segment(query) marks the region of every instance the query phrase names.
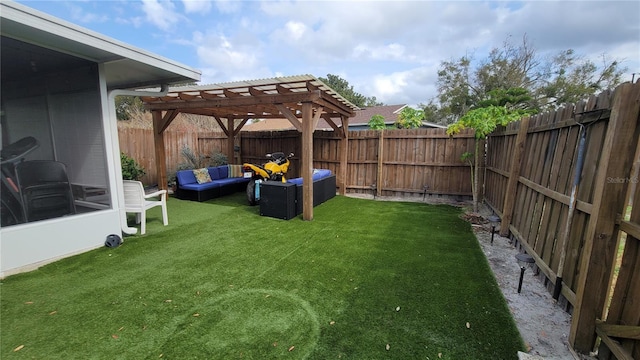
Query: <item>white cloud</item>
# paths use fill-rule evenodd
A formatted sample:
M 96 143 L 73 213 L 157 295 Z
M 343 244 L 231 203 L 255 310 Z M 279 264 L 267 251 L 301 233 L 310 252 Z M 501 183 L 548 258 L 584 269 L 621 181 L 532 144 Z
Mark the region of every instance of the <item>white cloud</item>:
M 127 18 L 119 17 L 115 19 L 116 23 L 120 24 L 129 25 L 129 24 L 135 27 L 136 28 L 140 28 L 143 24 L 145 20 L 144 18 L 140 17 L 135 17 Z
M 478 60 L 484 58 L 492 47 L 501 47 L 508 38 L 517 45 L 525 35 L 542 56 L 570 48 L 590 59 L 598 59 L 602 54 L 624 60 L 623 66 L 631 67 L 629 72 L 640 72 L 640 27 L 635 17 L 640 9 L 640 2 L 567 2 L 391 1 L 263 1 L 259 2 L 183 0 L 184 8 L 173 6 L 180 1 L 147 0 L 142 4 L 147 21 L 166 31 L 180 29 L 195 34 L 191 39 L 176 40 L 174 31 L 170 41 L 188 46 L 198 58 L 193 66 L 203 69 L 203 82 L 215 82 L 307 73 L 322 77 L 329 73 L 341 76 L 365 96 L 373 96 L 386 103 L 425 103 L 436 95 L 437 70 L 440 62 L 473 53 Z
M 98 14 L 85 11 L 82 7 L 78 6 L 71 6 L 70 8 L 71 12 L 71 16 L 73 20 L 77 21 L 84 24 L 93 23 L 103 23 L 109 20 L 109 16 L 105 14 Z
M 183 17 L 177 13 L 174 4 L 171 2 L 160 2 L 157 0 L 142 0 L 142 9 L 145 14 L 146 20 L 162 30 L 167 31 L 171 31 L 174 27 Z
M 215 3 L 218 10 L 222 13 L 233 13 L 237 12 L 241 9 L 242 5 L 242 1 L 236 0 L 216 0 Z
M 382 99 L 388 99 L 394 97 L 403 92 L 404 89 L 407 85 L 407 78 L 410 72 L 399 72 L 388 75 L 380 75 L 376 76 L 373 80 L 373 86 L 377 95 Z
M 355 47 L 351 55 L 354 59 L 362 60 L 385 61 L 394 61 L 407 62 L 416 61 L 416 56 L 407 52 L 406 46 L 398 43 L 393 43 L 391 44 L 370 46 L 366 44 L 360 44 Z
M 306 31 L 306 25 L 300 22 L 296 21 L 290 21 L 285 24 L 287 31 L 288 35 L 287 36 L 295 41 L 296 41 L 302 38 Z
M 206 14 L 211 10 L 212 6 L 211 2 L 208 0 L 182 0 L 183 5 L 185 9 L 185 13 L 189 14 L 190 13 L 197 13 Z
M 389 104 L 408 104 L 415 107 L 420 103 L 427 103 L 433 95 L 435 91 L 436 68 L 435 65 L 427 65 L 401 71 L 394 71 L 387 73 L 377 73 L 372 76 L 355 77 L 351 76 L 345 78 L 354 80 L 349 82 L 354 84 L 354 89 L 359 92 L 367 96 L 375 96 L 377 100 Z
M 197 54 L 203 70 L 202 83 L 214 83 L 238 80 L 242 80 L 259 78 L 271 76 L 269 71 L 259 60 L 260 52 L 256 47 L 239 42 L 236 42 L 223 34 L 219 33 L 214 33 L 204 34 L 196 32 L 193 37 L 193 41 L 196 45 Z

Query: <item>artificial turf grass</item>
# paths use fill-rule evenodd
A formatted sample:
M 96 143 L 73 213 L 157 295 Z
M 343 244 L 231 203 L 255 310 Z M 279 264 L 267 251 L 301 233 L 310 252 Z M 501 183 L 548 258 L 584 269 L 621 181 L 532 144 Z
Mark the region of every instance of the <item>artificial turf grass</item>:
M 99 249 L 43 267 L 37 271 L 8 278 L 2 284 L 1 358 L 180 358 L 346 358 L 357 359 L 396 358 L 495 359 L 515 358 L 523 343 L 470 226 L 461 220 L 456 208 L 415 203 L 394 203 L 337 197 L 314 209 L 314 220 L 309 223 L 298 218 L 288 221 L 258 216 L 258 208 L 245 206 L 241 194 L 199 203 L 169 199 L 169 226 L 163 228 L 159 214 L 149 213 L 146 236 L 127 237 L 123 246 L 115 249 Z

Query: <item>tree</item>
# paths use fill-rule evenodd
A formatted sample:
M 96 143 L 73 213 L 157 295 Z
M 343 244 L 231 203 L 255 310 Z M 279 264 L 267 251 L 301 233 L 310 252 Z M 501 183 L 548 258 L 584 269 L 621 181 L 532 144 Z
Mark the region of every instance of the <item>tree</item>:
M 405 107 L 398 115 L 395 125 L 398 128 L 406 128 L 404 129 L 419 128 L 422 124 L 424 117 L 424 110 L 417 110 L 410 107 Z
M 142 102 L 140 98 L 136 96 L 115 96 L 115 105 L 117 120 L 130 120 L 132 112 L 137 111 L 144 112 L 144 107 Z
M 378 106 L 383 104 L 377 101 L 376 97 L 367 97 L 361 94 L 356 92 L 349 84 L 346 80 L 336 75 L 331 74 L 327 74 L 327 78 L 318 77 L 321 81 L 346 99 L 355 105 L 359 107 Z
M 382 115 L 378 114 L 374 114 L 371 118 L 368 123 L 368 125 L 371 129 L 376 130 L 384 130 L 386 127 L 385 123 L 385 119 Z
M 548 73 L 547 80 L 543 80 L 541 85 L 538 89 L 539 98 L 544 99 L 546 107 L 557 107 L 565 103 L 575 103 L 585 98 L 586 96 L 600 92 L 608 88 L 613 88 L 621 83 L 621 77 L 625 69 L 620 69 L 618 60 L 608 61 L 606 54 L 602 54 L 602 67 L 598 68 L 596 64 L 581 57 L 576 55 L 573 50 L 569 49 L 556 55 L 553 60 L 555 67 L 544 70 Z
M 602 63 L 599 67 L 593 62 L 575 54 L 570 48 L 550 58 L 542 58 L 524 35 L 520 44 L 516 45 L 507 39 L 501 47 L 492 49 L 487 58 L 476 62 L 473 56 L 467 54 L 457 59 L 442 62 L 438 71 L 437 89 L 439 94 L 426 105 L 420 104 L 427 114 L 427 120 L 446 124 L 453 123 L 473 108 L 485 106 L 487 99 L 499 97 L 490 94 L 502 91 L 504 96 L 514 96 L 505 92 L 510 89 L 523 89 L 530 98 L 519 103 L 521 109 L 530 109 L 540 111 L 554 109 L 568 102 L 576 102 L 606 88 L 614 87 L 620 83 L 622 75 L 626 69 L 620 67 L 620 61 L 608 59 L 606 55 L 602 55 Z
M 472 181 L 473 207 L 474 212 L 478 212 L 479 192 L 479 163 L 480 153 L 479 140 L 484 139 L 500 125 L 504 126 L 521 118 L 524 112 L 520 110 L 510 110 L 505 106 L 501 106 L 489 105 L 489 106 L 475 109 L 468 112 L 456 122 L 450 125 L 447 129 L 447 135 L 454 135 L 467 128 L 472 128 L 475 132 L 475 138 L 474 167 L 471 177 Z M 464 153 L 462 159 L 463 161 L 468 162 L 470 158 L 470 153 Z
M 479 102 L 478 107 L 501 106 L 508 108 L 506 109 L 515 111 L 522 110 L 528 110 L 525 112 L 530 113 L 536 111 L 533 109 L 529 109 L 527 105 L 532 99 L 532 97 L 528 90 L 523 88 L 517 87 L 519 88 L 500 89 L 496 89 L 489 92 L 486 99 Z

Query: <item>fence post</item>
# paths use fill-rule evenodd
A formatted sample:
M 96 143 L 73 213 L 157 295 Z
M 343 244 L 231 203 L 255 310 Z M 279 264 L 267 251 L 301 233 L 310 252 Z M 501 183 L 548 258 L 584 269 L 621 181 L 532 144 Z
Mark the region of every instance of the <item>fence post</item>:
M 530 117 L 526 117 L 521 120 L 514 148 L 514 152 L 510 166 L 509 176 L 506 190 L 503 208 L 503 214 L 500 231 L 500 236 L 508 236 L 510 226 L 515 206 L 516 195 L 522 161 L 522 156 L 524 151 L 529 125 Z
M 342 124 L 342 135 L 340 153 L 340 181 L 339 185 L 340 189 L 340 195 L 347 195 L 347 190 L 348 178 L 347 180 L 348 173 L 347 169 L 348 165 L 349 141 L 349 116 L 341 116 Z
M 384 146 L 384 130 L 378 130 L 379 134 L 378 143 L 378 151 L 377 168 L 376 191 L 376 196 L 380 197 L 382 194 L 382 189 L 383 185 L 382 180 L 383 168 Z
M 623 208 L 626 183 L 610 179 L 625 179 L 629 176 L 635 148 L 638 141 L 638 118 L 640 111 L 640 83 L 634 84 L 626 83 L 619 86 L 615 91 L 612 109 L 599 163 L 599 170 L 594 181 L 593 210 L 588 224 L 578 273 L 576 298 L 569 337 L 570 345 L 579 353 L 588 353 L 593 350 L 596 337 L 596 319 L 602 319 L 617 242 L 613 236 L 616 224 L 617 211 Z

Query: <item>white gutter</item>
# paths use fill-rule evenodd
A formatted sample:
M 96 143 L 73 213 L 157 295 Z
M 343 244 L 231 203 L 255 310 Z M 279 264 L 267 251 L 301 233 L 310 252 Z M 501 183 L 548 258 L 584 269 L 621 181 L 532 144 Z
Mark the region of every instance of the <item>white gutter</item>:
M 108 92 L 108 97 L 109 119 L 113 124 L 117 124 L 117 118 L 115 108 L 115 96 L 134 96 L 157 97 L 167 96 L 169 86 L 166 84 L 162 84 L 159 92 L 141 91 L 116 89 Z M 124 200 L 124 189 L 122 181 L 116 181 L 116 185 L 117 189 L 116 193 L 118 198 L 120 217 L 121 229 L 125 234 L 132 235 L 137 233 L 137 228 L 128 226 Z M 114 154 L 116 174 L 115 173 L 116 179 L 122 179 L 122 169 L 120 159 L 120 153 L 119 138 L 118 141 L 118 145 L 113 151 L 117 150 L 117 154 Z

